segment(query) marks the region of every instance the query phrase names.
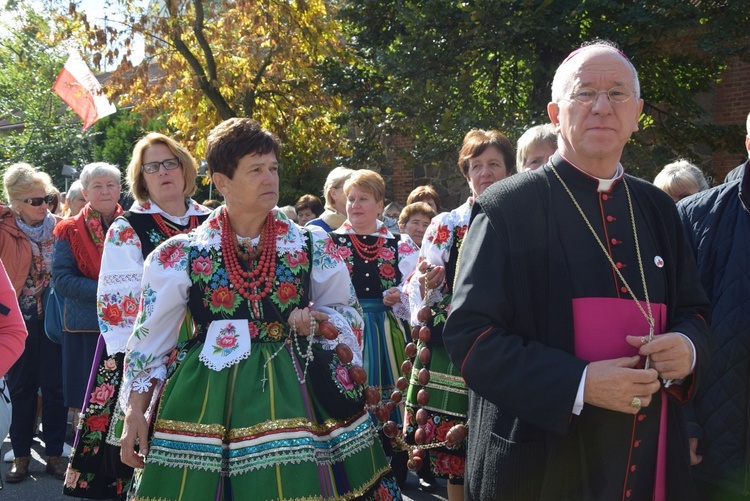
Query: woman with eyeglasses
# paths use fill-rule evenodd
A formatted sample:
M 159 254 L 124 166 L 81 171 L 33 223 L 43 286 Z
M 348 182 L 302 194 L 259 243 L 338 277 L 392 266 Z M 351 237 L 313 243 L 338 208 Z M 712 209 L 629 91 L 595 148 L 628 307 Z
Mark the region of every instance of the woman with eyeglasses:
M 103 499 L 124 499 L 128 491 L 127 485 L 132 476 L 132 468 L 120 463 L 119 434 L 116 428 L 122 417 L 121 412 L 115 419 L 126 344 L 133 329 L 140 299 L 140 290 L 144 260 L 159 244 L 173 236 L 191 231 L 207 218 L 210 211 L 190 198 L 196 192 L 197 164 L 186 148 L 168 136 L 158 133 L 149 133 L 136 143 L 126 175 L 130 192 L 136 201 L 129 210 L 116 219 L 110 227 L 105 240 L 97 293 L 97 307 L 100 335 L 96 352 L 97 364 L 93 365 L 79 426 L 63 492 L 70 496 Z M 182 322 L 179 343 L 184 343 L 191 333 L 188 322 Z
M 14 457 L 13 464 L 5 479 L 10 483 L 22 482 L 28 475 L 36 418 L 38 391 L 41 387 L 43 401 L 42 419 L 44 440 L 48 457 L 46 470 L 62 479 L 65 467 L 62 455 L 67 422 L 67 409 L 63 404 L 61 347 L 48 339 L 44 332 L 42 294 L 49 284 L 53 258 L 54 238 L 53 229 L 59 220 L 47 210 L 53 196 L 47 194 L 52 184 L 49 176 L 26 163 L 12 164 L 4 173 L 4 188 L 9 201 L 9 206 L 0 205 L 0 256 L 15 290 L 28 334 L 23 353 L 8 373 L 8 383 L 13 404 L 10 434 Z

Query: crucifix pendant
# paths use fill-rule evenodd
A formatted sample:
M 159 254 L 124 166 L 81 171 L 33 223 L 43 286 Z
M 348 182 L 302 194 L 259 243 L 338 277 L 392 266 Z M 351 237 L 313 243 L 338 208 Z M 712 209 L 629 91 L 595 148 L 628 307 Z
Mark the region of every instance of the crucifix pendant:
M 649 331 L 648 342 L 649 342 L 653 341 L 654 333 L 654 327 L 652 323 L 651 322 Z M 645 369 L 649 369 L 650 363 L 650 357 L 647 356 L 645 361 L 644 368 Z

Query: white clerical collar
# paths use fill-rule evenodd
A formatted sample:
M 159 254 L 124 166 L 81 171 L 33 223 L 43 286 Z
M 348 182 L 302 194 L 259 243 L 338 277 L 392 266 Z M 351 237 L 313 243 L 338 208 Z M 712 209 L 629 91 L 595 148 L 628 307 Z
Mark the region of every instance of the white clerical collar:
M 606 179 L 596 177 L 581 169 L 576 165 L 566 158 L 561 154 L 562 158 L 573 167 L 584 175 L 590 178 L 598 181 L 598 185 L 597 192 L 607 192 L 611 190 L 614 183 L 624 175 L 624 169 L 619 162 L 617 168 L 612 178 Z
M 614 183 L 624 175 L 624 170 L 621 164 L 618 163 L 617 169 L 613 177 L 609 179 L 603 179 L 594 177 L 599 183 L 597 190 L 599 192 L 607 192 L 611 190 Z

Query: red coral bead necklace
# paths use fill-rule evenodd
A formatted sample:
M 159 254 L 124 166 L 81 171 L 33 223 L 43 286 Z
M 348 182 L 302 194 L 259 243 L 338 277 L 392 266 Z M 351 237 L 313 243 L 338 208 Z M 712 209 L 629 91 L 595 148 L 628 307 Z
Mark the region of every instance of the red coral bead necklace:
M 178 234 L 183 234 L 187 233 L 198 226 L 199 222 L 197 216 L 190 216 L 188 227 L 182 230 L 168 226 L 160 214 L 153 214 L 153 218 L 157 226 L 163 234 L 167 235 L 168 239 Z
M 352 233 L 350 239 L 355 253 L 362 259 L 367 262 L 377 259 L 380 253 L 380 251 L 385 241 L 385 238 L 375 237 L 376 241 L 374 244 L 366 244 L 360 239 L 364 238 Z
M 254 315 L 259 316 L 258 302 L 270 293 L 275 277 L 276 229 L 276 221 L 271 213 L 267 215 L 258 245 L 259 255 L 255 268 L 247 272 L 239 263 L 236 234 L 230 224 L 226 208 L 222 213 L 222 225 L 221 246 L 227 271 L 230 281 L 239 294 L 250 301 Z M 248 268 L 252 267 L 253 262 L 248 261 Z

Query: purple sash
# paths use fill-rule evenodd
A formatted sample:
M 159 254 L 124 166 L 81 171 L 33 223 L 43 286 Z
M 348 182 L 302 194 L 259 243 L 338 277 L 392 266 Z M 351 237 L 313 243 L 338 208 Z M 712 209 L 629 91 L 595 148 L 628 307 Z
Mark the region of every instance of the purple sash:
M 637 355 L 638 349 L 627 344 L 625 339 L 626 335 L 640 336 L 648 336 L 649 328 L 647 321 L 635 303 L 630 299 L 596 297 L 573 299 L 573 309 L 575 341 L 575 353 L 577 357 L 590 362 Z M 662 390 L 659 435 L 657 453 L 656 479 L 653 498 L 654 501 L 662 501 L 666 499 L 666 480 L 667 394 Z M 667 305 L 652 303 L 651 307 L 655 322 L 655 334 L 663 333 L 666 328 Z M 645 302 L 640 301 L 644 311 L 648 312 Z

